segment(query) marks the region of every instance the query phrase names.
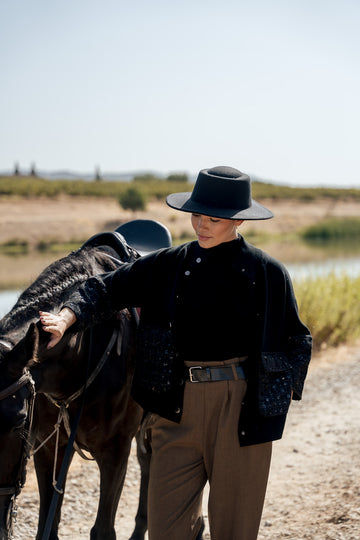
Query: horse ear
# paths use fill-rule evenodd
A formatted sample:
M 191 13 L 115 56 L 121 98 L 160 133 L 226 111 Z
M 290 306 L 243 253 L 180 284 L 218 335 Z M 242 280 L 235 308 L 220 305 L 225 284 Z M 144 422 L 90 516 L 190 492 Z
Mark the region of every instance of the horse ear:
M 35 323 L 31 323 L 25 337 L 11 350 L 11 358 L 9 358 L 9 370 L 16 375 L 21 374 L 25 367 L 29 366 L 37 360 L 37 356 L 39 343 L 39 331 Z
M 36 323 L 31 323 L 27 333 L 25 337 L 24 346 L 25 353 L 27 358 L 27 365 L 33 362 L 37 361 L 38 352 L 39 346 L 39 329 Z

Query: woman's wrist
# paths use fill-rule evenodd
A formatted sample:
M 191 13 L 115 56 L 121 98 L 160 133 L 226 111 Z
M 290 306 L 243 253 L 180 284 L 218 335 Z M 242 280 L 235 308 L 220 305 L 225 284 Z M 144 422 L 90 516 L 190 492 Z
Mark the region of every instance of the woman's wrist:
M 77 318 L 75 314 L 70 308 L 66 307 L 65 307 L 60 311 L 59 315 L 65 324 L 66 328 L 67 329 L 76 322 Z

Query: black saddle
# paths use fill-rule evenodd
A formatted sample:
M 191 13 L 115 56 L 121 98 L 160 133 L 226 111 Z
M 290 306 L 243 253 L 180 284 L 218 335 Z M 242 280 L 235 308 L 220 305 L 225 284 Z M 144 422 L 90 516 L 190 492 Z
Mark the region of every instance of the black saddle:
M 115 232 L 120 233 L 126 240 L 127 244 L 136 250 L 140 255 L 144 255 L 162 248 L 171 247 L 172 243 L 172 239 L 171 234 L 167 227 L 155 220 L 138 219 L 124 223 L 118 227 Z
M 134 253 L 134 251 L 127 243 L 125 239 L 121 234 L 116 231 L 107 232 L 99 233 L 93 236 L 85 242 L 81 248 L 82 249 L 86 247 L 93 247 L 104 246 L 112 248 L 118 255 L 120 260 L 124 262 L 128 262 L 133 257 L 139 256 L 139 254 Z
M 84 243 L 82 248 L 87 247 L 108 246 L 115 250 L 121 261 L 126 262 L 138 257 L 165 247 L 171 247 L 172 241 L 170 231 L 161 223 L 154 220 L 145 220 L 137 219 L 123 224 L 114 231 L 99 233 L 93 236 Z

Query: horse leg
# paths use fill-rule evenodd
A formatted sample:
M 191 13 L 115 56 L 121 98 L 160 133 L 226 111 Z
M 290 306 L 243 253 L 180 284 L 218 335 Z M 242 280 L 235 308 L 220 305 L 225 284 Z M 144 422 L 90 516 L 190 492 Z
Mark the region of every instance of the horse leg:
M 53 482 L 53 468 L 55 452 L 54 446 L 48 447 L 45 444 L 34 456 L 34 461 L 40 497 L 40 504 L 38 526 L 36 540 L 42 539 L 51 502 L 54 493 Z M 51 529 L 49 540 L 58 540 L 58 530 L 61 517 L 61 508 L 63 500 L 63 493 L 59 497 L 58 503 Z M 58 476 L 65 452 L 66 444 L 58 447 L 58 454 L 56 472 L 56 479 Z M 74 453 L 73 449 L 69 465 Z M 63 491 L 65 488 L 65 479 L 63 487 Z
M 144 540 L 147 527 L 147 509 L 148 493 L 149 475 L 151 455 L 151 448 L 150 439 L 147 437 L 144 429 L 140 429 L 136 434 L 137 452 L 137 458 L 140 466 L 141 476 L 139 499 L 138 510 L 135 519 L 135 527 L 129 540 Z
M 95 458 L 99 467 L 100 473 L 100 495 L 96 520 L 90 535 L 91 540 L 116 540 L 115 526 L 114 527 L 117 508 L 124 483 L 126 472 L 128 459 L 130 452 L 132 436 L 124 437 L 118 436 L 113 442 L 100 452 L 92 452 Z

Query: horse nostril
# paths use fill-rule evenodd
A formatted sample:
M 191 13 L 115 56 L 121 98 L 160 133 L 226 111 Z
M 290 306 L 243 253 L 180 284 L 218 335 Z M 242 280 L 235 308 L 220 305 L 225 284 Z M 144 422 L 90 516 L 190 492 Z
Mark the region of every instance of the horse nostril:
M 15 426 L 12 428 L 12 432 L 14 433 L 18 433 L 22 431 L 24 427 L 24 424 L 20 424 L 22 425 Z
M 25 414 L 19 414 L 16 419 L 13 419 L 11 424 L 11 428 L 9 425 L 9 431 L 12 432 L 17 432 L 23 430 L 23 429 L 25 426 L 27 415 Z

